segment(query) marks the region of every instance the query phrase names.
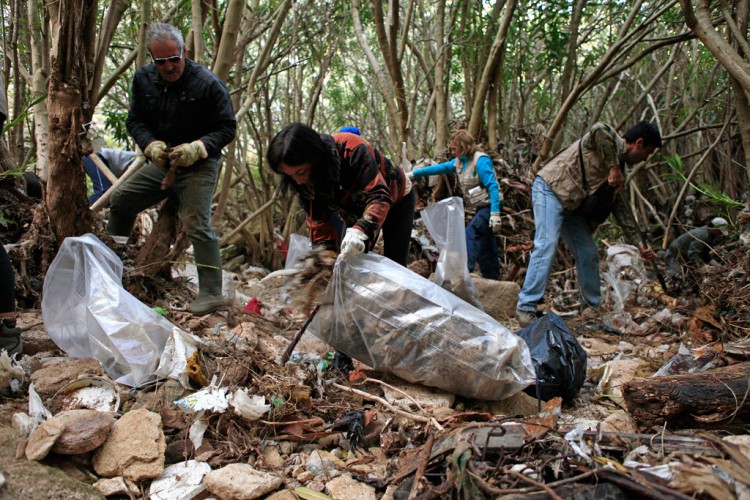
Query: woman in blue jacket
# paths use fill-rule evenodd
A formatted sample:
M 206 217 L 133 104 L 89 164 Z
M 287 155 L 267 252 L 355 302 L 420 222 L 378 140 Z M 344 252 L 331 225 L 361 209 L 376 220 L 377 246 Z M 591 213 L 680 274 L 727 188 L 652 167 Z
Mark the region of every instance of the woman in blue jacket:
M 502 199 L 491 158 L 476 149 L 474 138 L 465 130 L 457 130 L 451 135 L 450 148 L 455 157 L 446 162 L 415 170 L 408 175 L 414 178 L 455 172 L 458 176 L 463 192 L 464 207 L 467 213 L 476 212 L 466 229 L 466 237 L 469 271 L 473 271 L 475 264 L 479 263 L 482 276 L 489 279 L 499 279 L 500 274 L 498 250 L 495 233 L 499 231 L 501 224 Z

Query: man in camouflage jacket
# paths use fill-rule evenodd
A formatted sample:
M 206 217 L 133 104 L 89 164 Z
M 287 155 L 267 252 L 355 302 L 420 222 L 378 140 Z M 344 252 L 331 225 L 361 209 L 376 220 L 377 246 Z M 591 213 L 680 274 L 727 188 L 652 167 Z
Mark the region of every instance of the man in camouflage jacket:
M 532 187 L 532 200 L 535 222 L 535 233 L 534 244 L 523 287 L 518 300 L 516 315 L 522 326 L 534 320 L 538 304 L 544 295 L 556 253 L 558 241 L 561 236 L 572 252 L 576 262 L 577 276 L 583 305 L 596 309 L 600 305 L 599 261 L 591 223 L 586 216 L 577 210 L 585 198 L 593 193 L 606 181 L 618 191 L 624 186 L 624 164 L 635 164 L 646 159 L 656 148 L 661 146 L 661 137 L 657 127 L 647 122 L 639 122 L 628 130 L 622 137 L 610 126 L 602 123 L 595 123 L 587 134 L 554 157 L 539 171 Z M 588 184 L 588 191 L 584 187 L 579 157 L 579 141 L 581 144 L 582 158 Z

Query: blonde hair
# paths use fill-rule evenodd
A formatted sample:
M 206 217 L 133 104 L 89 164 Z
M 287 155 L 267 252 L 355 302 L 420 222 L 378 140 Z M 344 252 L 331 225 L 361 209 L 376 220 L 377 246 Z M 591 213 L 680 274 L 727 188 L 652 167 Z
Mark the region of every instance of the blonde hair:
M 468 156 L 472 156 L 476 151 L 476 146 L 474 138 L 466 129 L 460 129 L 455 131 L 451 134 L 450 141 L 460 148 L 464 155 Z

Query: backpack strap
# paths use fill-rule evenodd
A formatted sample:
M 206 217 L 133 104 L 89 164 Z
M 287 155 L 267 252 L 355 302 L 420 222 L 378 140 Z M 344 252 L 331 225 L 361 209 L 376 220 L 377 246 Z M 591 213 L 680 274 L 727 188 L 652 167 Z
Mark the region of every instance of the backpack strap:
M 585 193 L 588 193 L 589 185 L 587 177 L 585 171 L 583 157 L 582 144 L 583 138 L 581 138 L 578 143 L 578 148 L 579 156 L 578 158 L 582 176 L 582 180 Z

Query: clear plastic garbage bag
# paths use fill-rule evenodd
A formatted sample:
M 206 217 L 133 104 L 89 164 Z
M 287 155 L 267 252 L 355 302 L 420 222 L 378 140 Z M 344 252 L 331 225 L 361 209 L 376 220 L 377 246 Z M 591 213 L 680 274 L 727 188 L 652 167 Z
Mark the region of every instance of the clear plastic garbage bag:
M 465 226 L 465 217 L 463 201 L 460 197 L 449 197 L 422 210 L 421 217 L 440 252 L 434 278 L 435 283 L 483 311 L 484 310 L 477 291 L 471 278 L 467 265 L 468 259 Z
M 534 382 L 534 371 L 529 351 L 525 343 L 493 318 L 430 281 L 380 255 L 370 253 L 352 256 L 348 261 L 337 261 L 321 307 L 308 328 L 311 332 L 336 349 L 378 370 L 390 372 L 412 383 L 418 383 L 476 399 L 501 400 L 513 395 Z
M 122 287 L 122 263 L 115 253 L 91 233 L 80 237 L 66 238 L 48 271 L 43 286 L 42 317 L 49 336 L 58 347 L 74 358 L 95 358 L 100 362 L 108 375 L 119 383 L 135 387 L 146 381 L 158 367 L 161 356 L 174 325 L 134 297 Z

